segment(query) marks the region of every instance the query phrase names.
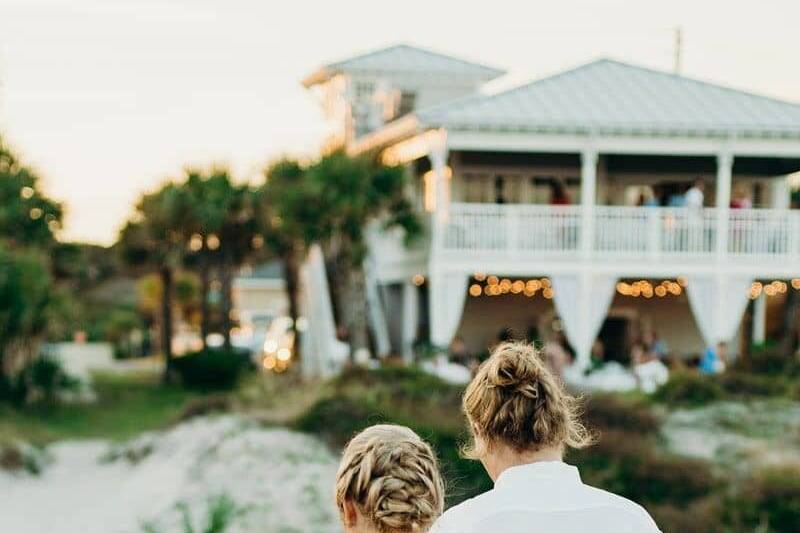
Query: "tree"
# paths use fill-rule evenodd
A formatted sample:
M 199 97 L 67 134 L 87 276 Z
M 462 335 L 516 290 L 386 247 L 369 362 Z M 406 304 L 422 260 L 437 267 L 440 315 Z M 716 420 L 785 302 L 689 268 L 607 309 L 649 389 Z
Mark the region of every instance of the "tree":
M 399 227 L 405 229 L 407 241 L 414 238 L 421 232 L 421 224 L 405 193 L 407 178 L 404 168 L 397 166 L 387 166 L 366 157 L 351 157 L 342 152 L 336 152 L 323 158 L 308 169 L 306 176 L 310 189 L 317 197 L 313 205 L 317 211 L 318 230 L 336 267 L 335 271 L 336 281 L 343 289 L 334 293 L 341 320 L 347 330 L 352 353 L 368 346 L 365 279 L 363 264 L 367 254 L 366 228 L 378 221 L 384 228 Z
M 191 198 L 185 189 L 173 183 L 169 183 L 156 192 L 143 195 L 136 206 L 134 217 L 127 223 L 120 233 L 119 244 L 123 260 L 129 265 L 140 270 L 157 272 L 161 281 L 161 300 L 160 323 L 161 350 L 165 359 L 164 380 L 169 381 L 172 376 L 173 297 L 175 272 L 180 268 L 186 247 L 185 236 L 185 228 L 191 224 Z
M 295 339 L 294 356 L 296 360 L 302 359 L 302 347 L 299 341 L 298 320 L 300 316 L 300 266 L 307 251 L 308 245 L 322 239 L 324 234 L 324 213 L 318 204 L 319 196 L 306 178 L 305 170 L 298 161 L 284 158 L 271 164 L 265 171 L 265 181 L 258 192 L 257 216 L 267 252 L 281 261 L 289 306 L 289 314 Z
M 38 186 L 39 178 L 32 170 L 22 165 L 0 139 L 0 239 L 10 248 L 43 248 L 52 246 L 55 242 L 55 233 L 60 227 L 62 216 L 62 208 L 60 204 L 44 196 Z

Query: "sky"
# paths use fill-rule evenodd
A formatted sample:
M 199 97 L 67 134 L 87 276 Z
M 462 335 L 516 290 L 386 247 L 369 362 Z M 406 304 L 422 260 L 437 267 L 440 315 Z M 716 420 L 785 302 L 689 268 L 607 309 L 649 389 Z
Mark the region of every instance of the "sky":
M 799 33 L 800 3 L 796 0 L 767 0 L 758 3 L 723 0 L 589 0 L 468 2 L 455 0 L 385 2 L 297 0 L 282 2 L 261 0 L 0 0 L 0 134 L 42 177 L 46 192 L 67 205 L 62 239 L 111 244 L 139 195 L 180 174 L 186 165 L 229 164 L 241 179 L 259 180 L 259 171 L 269 160 L 283 154 L 314 156 L 324 131 L 321 113 L 311 94 L 298 81 L 321 64 L 402 41 L 502 68 L 511 73 L 504 83 L 513 84 L 551 74 L 604 56 L 666 70 L 673 70 L 675 27 L 683 31 L 683 75 L 800 102 Z

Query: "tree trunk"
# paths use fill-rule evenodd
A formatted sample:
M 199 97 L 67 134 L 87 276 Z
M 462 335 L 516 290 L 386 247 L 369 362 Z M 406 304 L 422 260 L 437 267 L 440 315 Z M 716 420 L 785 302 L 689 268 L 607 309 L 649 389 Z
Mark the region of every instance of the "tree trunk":
M 302 359 L 302 345 L 300 341 L 300 333 L 297 327 L 297 322 L 300 315 L 300 304 L 299 300 L 300 296 L 299 279 L 300 259 L 299 254 L 296 249 L 291 249 L 284 255 L 283 259 L 284 277 L 288 302 L 288 309 L 289 315 L 292 320 L 292 326 L 294 334 L 294 345 L 293 349 L 294 353 L 295 363 L 299 363 Z
M 200 310 L 201 316 L 200 333 L 203 349 L 207 349 L 207 338 L 210 333 L 210 311 L 208 297 L 209 299 L 210 281 L 210 267 L 207 255 L 204 253 L 200 260 L 201 296 Z
M 161 348 L 163 356 L 165 360 L 164 375 L 164 382 L 171 383 L 173 362 L 172 343 L 173 332 L 172 315 L 173 272 L 171 268 L 167 266 L 162 266 L 160 273 L 162 288 L 161 315 Z
M 232 349 L 231 337 L 232 321 L 231 317 L 233 305 L 232 296 L 232 289 L 233 267 L 232 262 L 228 254 L 224 254 L 221 267 L 221 298 L 223 338 L 224 339 L 223 346 L 226 351 Z
M 362 267 L 356 267 L 350 269 L 349 276 L 349 293 L 347 305 L 349 310 L 348 315 L 348 328 L 351 347 L 351 354 L 355 354 L 360 350 L 369 348 L 369 341 L 367 327 L 366 293 L 365 280 L 365 275 Z
M 800 305 L 800 299 L 796 290 L 790 289 L 787 294 L 781 328 L 780 343 L 780 352 L 788 356 L 793 356 L 794 352 L 797 348 L 796 344 L 798 335 L 798 312 Z

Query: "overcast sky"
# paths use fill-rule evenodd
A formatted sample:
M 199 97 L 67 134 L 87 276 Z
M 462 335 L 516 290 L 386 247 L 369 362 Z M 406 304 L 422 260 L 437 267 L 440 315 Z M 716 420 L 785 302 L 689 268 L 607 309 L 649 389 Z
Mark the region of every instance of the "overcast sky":
M 137 196 L 192 163 L 228 162 L 245 179 L 279 153 L 313 154 L 323 132 L 320 114 L 312 97 L 299 85 L 299 79 L 320 64 L 398 42 L 410 43 L 510 70 L 515 81 L 539 77 L 604 56 L 668 70 L 672 70 L 675 26 L 684 28 L 683 74 L 787 99 L 800 101 L 800 1 L 768 0 L 759 3 L 724 0 L 590 0 L 465 2 L 404 0 L 399 2 L 220 0 L 0 0 L 0 130 L 12 145 L 44 178 L 47 192 L 68 205 L 64 237 L 111 244 Z

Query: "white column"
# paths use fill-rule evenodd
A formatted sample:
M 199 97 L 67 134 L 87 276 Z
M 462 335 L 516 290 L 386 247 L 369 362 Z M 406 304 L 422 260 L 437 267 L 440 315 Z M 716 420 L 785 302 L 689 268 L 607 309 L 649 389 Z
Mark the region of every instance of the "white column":
M 723 258 L 727 253 L 729 229 L 729 211 L 731 196 L 733 157 L 729 152 L 720 152 L 717 157 L 716 196 L 717 220 L 717 227 L 716 250 L 718 258 Z
M 416 339 L 418 327 L 419 305 L 419 299 L 418 288 L 412 283 L 407 281 L 403 284 L 402 293 L 402 310 L 401 333 L 401 350 L 403 361 L 407 364 L 413 363 L 413 345 Z
M 766 339 L 766 296 L 762 293 L 754 302 L 752 340 L 753 344 L 763 344 Z
M 594 208 L 596 201 L 597 164 L 598 156 L 597 151 L 586 149 L 581 154 L 581 201 L 582 213 L 581 236 L 581 245 L 583 256 L 590 256 L 593 248 L 594 224 Z

